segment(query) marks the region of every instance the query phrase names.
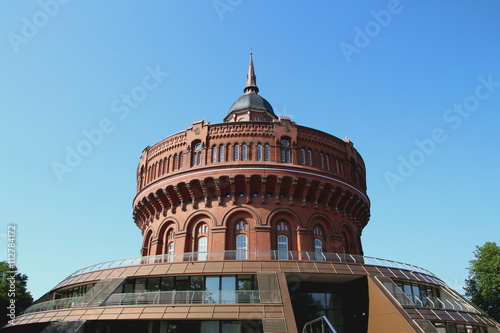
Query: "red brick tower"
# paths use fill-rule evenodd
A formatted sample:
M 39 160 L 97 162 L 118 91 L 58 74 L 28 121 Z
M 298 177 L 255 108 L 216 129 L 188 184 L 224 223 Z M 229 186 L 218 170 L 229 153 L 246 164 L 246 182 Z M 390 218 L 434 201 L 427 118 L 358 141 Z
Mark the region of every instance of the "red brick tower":
M 362 254 L 361 233 L 369 218 L 369 200 L 366 194 L 366 175 L 364 161 L 348 139 L 342 140 L 324 132 L 298 125 L 287 117 L 277 117 L 270 103 L 260 96 L 251 55 L 244 94 L 231 107 L 223 123 L 213 124 L 198 121 L 183 131 L 168 137 L 143 151 L 139 164 L 137 178 L 138 183 L 137 194 L 134 200 L 134 219 L 144 236 L 142 255 L 151 255 L 225 251 L 225 258 L 230 259 L 233 250 L 235 256 L 254 258 L 258 255 L 289 256 L 288 251 L 312 252 L 319 257 L 323 252 L 346 254 Z

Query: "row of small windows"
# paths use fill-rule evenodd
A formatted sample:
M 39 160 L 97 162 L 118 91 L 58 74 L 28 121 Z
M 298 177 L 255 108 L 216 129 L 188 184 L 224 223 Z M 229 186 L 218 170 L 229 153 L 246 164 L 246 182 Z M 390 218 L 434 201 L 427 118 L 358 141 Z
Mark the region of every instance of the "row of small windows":
M 347 164 L 342 160 L 335 158 L 332 161 L 332 156 L 323 152 L 304 147 L 297 149 L 299 164 L 311 166 L 338 173 L 350 179 L 355 183 L 363 185 L 364 181 L 364 176 L 358 169 L 352 160 Z M 231 160 L 236 161 L 247 161 L 251 160 L 262 161 L 270 161 L 270 145 L 266 143 L 251 144 L 243 143 L 228 145 L 212 145 L 210 163 L 226 162 Z M 180 169 L 184 166 L 184 153 L 177 153 L 163 159 L 151 166 L 146 170 L 141 167 L 138 183 L 141 188 L 152 181 L 165 174 Z M 203 145 L 197 141 L 197 144 L 193 143 L 193 148 L 191 154 L 191 166 L 198 166 L 204 164 L 204 155 Z M 279 148 L 279 161 L 282 163 L 292 163 L 294 159 L 291 148 L 287 145 L 282 144 Z
M 194 275 L 192 276 L 170 276 L 143 278 L 139 278 L 127 279 L 122 286 L 121 293 L 140 293 L 147 292 L 170 291 L 181 291 L 198 290 L 217 291 L 254 290 L 258 290 L 258 285 L 256 275 L 230 275 L 198 276 Z
M 254 160 L 253 153 L 252 145 L 248 145 L 244 143 L 242 144 L 233 144 L 233 161 L 239 161 Z M 226 161 L 226 147 L 223 145 L 218 146 L 214 145 L 212 148 L 212 163 L 222 162 Z M 255 148 L 257 161 L 268 161 L 270 157 L 270 147 L 268 143 L 263 145 L 259 143 Z

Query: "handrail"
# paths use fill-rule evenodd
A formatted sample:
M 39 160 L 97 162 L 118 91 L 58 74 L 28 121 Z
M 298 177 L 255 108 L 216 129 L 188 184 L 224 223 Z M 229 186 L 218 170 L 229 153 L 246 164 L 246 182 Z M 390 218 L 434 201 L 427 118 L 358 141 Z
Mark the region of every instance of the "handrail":
M 260 304 L 260 295 L 258 290 L 235 290 L 231 291 L 227 290 L 190 290 L 188 291 L 161 291 L 149 292 L 127 293 L 116 293 L 109 296 L 103 304 L 103 306 L 116 306 L 146 304 Z
M 113 306 L 155 304 L 260 304 L 260 295 L 258 290 L 197 290 L 177 291 L 173 291 L 160 291 L 148 292 L 126 293 L 115 293 L 110 295 L 101 306 Z M 63 309 L 81 307 L 85 305 L 80 302 L 84 296 L 64 298 L 33 304 L 22 313 L 24 314 Z
M 400 268 L 425 274 L 441 280 L 431 272 L 421 267 L 396 261 L 366 256 L 348 254 L 330 253 L 323 252 L 321 258 L 316 257 L 314 251 L 287 251 L 286 259 L 283 255 L 283 251 L 269 250 L 246 250 L 243 256 L 241 250 L 227 250 L 225 251 L 209 251 L 201 253 L 193 252 L 147 256 L 122 259 L 104 262 L 85 267 L 76 271 L 67 277 L 66 279 L 82 274 L 99 270 L 113 268 L 146 264 L 169 262 L 212 261 L 229 260 L 287 260 L 310 261 L 340 262 L 343 263 L 358 263 L 368 265 Z
M 302 333 L 307 333 L 307 328 L 309 327 L 311 328 L 310 333 L 312 333 L 312 325 L 316 323 L 317 322 L 321 322 L 321 333 L 326 333 L 324 324 L 328 325 L 328 327 L 331 331 L 331 333 L 337 333 L 337 332 L 326 316 L 322 316 L 308 322 L 303 326 Z

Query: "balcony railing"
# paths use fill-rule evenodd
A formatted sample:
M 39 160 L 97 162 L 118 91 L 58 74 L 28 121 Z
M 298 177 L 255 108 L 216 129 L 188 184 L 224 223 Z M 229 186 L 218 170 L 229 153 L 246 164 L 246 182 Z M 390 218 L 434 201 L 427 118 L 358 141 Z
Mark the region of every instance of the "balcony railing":
M 135 293 L 118 293 L 110 295 L 103 305 L 106 306 L 127 305 L 160 304 L 253 304 L 260 303 L 260 299 L 259 292 L 255 290 L 240 290 L 236 291 L 166 291 Z
M 322 316 L 305 324 L 302 330 L 302 333 L 337 333 L 337 331 L 334 327 L 330 322 L 326 316 Z
M 79 303 L 83 296 L 76 297 L 72 297 L 59 299 L 38 303 L 31 306 L 24 310 L 23 314 L 33 313 L 38 312 L 55 310 L 64 309 L 78 306 Z
M 260 296 L 258 290 L 237 290 L 233 291 L 227 290 L 220 290 L 216 291 L 163 291 L 135 293 L 119 293 L 111 294 L 100 306 L 137 305 L 174 304 L 260 304 Z M 35 304 L 26 309 L 23 313 L 24 314 L 86 306 L 81 303 L 83 296 L 74 297 L 58 299 Z
M 72 273 L 68 278 L 81 274 L 105 269 L 139 265 L 170 262 L 171 263 L 183 262 L 204 261 L 241 260 L 256 260 L 260 261 L 271 260 L 319 261 L 333 262 L 338 263 L 350 263 L 398 268 L 426 274 L 438 279 L 432 272 L 420 267 L 400 262 L 372 257 L 357 255 L 333 253 L 323 253 L 303 251 L 252 250 L 243 251 L 241 250 L 227 250 L 225 251 L 193 252 L 185 253 L 169 254 L 131 258 L 116 260 L 100 263 L 83 268 Z

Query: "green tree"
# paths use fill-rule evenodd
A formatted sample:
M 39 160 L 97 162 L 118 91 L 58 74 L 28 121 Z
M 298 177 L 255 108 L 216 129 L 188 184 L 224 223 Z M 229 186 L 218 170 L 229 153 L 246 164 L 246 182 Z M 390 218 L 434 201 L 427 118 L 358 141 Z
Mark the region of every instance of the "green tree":
M 33 303 L 33 298 L 31 294 L 27 289 L 27 282 L 28 278 L 27 275 L 17 272 L 17 268 L 6 261 L 0 261 L 0 307 L 2 310 L 0 313 L 6 313 L 0 317 L 0 327 L 4 326 L 14 316 L 9 316 L 13 311 L 16 317 L 25 309 Z
M 486 242 L 482 247 L 476 246 L 476 251 L 474 251 L 475 259 L 471 260 L 468 268 L 469 272 L 469 276 L 466 280 L 465 295 L 476 305 L 491 316 L 495 321 L 500 321 L 500 247 L 494 242 Z

